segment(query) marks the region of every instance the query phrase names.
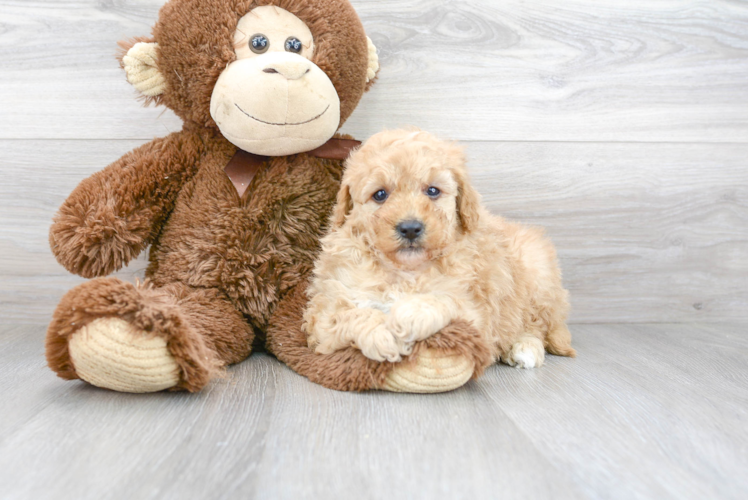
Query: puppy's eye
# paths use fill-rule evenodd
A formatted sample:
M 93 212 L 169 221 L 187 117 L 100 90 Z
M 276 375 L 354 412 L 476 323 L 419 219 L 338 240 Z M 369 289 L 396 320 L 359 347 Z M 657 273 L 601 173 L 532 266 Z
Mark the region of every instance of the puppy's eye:
M 251 37 L 250 42 L 250 48 L 253 52 L 258 54 L 263 53 L 267 51 L 269 47 L 269 40 L 265 35 L 261 34 L 256 34 Z
M 387 198 L 388 194 L 386 190 L 382 189 L 374 193 L 372 197 L 376 202 L 380 203 L 384 202 Z
M 302 45 L 301 41 L 297 38 L 292 36 L 287 39 L 285 43 L 285 50 L 289 52 L 296 53 L 300 53 L 302 49 Z
M 426 189 L 426 195 L 432 198 L 435 198 L 439 196 L 441 192 L 438 188 L 431 186 Z

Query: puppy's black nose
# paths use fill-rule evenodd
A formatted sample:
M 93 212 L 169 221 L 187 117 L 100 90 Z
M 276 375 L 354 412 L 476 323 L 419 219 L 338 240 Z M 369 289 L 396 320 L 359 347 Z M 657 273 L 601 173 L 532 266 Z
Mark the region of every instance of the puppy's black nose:
M 421 221 L 415 220 L 407 220 L 398 224 L 396 228 L 400 236 L 408 240 L 413 241 L 422 235 L 424 227 Z

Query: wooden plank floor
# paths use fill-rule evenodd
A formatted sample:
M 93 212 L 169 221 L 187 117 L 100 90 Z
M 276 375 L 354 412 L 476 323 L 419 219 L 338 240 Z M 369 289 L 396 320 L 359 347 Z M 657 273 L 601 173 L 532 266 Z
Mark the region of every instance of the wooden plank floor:
M 545 367 L 527 372 L 501 365 L 489 368 L 483 378 L 451 393 L 439 395 L 357 394 L 334 392 L 310 383 L 267 355 L 256 355 L 229 370 L 228 375 L 200 394 L 162 393 L 147 395 L 120 394 L 58 379 L 44 366 L 42 326 L 1 327 L 0 337 L 0 499 L 151 498 L 388 498 L 392 499 L 581 498 L 745 498 L 748 487 L 748 358 L 748 338 L 742 325 L 606 325 L 573 325 L 578 359 L 551 357 Z

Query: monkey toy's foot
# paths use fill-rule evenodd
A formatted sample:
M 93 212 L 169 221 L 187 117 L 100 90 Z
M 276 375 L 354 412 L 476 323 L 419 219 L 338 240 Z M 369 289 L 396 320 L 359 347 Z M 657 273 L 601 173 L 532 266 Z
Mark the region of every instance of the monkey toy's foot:
M 201 390 L 219 370 L 214 353 L 206 347 L 204 340 L 194 329 L 182 303 L 186 299 L 180 296 L 176 287 L 161 289 L 145 286 L 138 287 L 115 278 L 98 278 L 82 284 L 68 292 L 57 307 L 47 333 L 46 350 L 48 365 L 63 379 L 81 379 L 95 386 L 123 392 L 138 393 L 153 392 L 169 389 Z
M 430 349 L 424 349 L 412 363 L 406 363 L 394 367 L 381 389 L 394 392 L 427 393 L 447 392 L 459 388 L 472 378 L 475 372 L 475 365 L 473 360 L 455 353 L 443 353 Z
M 174 387 L 179 383 L 181 371 L 175 359 L 168 350 L 166 341 L 163 337 L 150 335 L 135 328 L 126 321 L 117 317 L 106 317 L 97 319 L 77 330 L 68 340 L 68 347 L 70 359 L 79 377 L 92 385 L 117 391 L 135 393 L 155 392 Z
M 440 332 L 415 346 L 413 353 L 401 362 L 394 364 L 380 389 L 396 392 L 423 393 L 434 393 L 450 391 L 460 387 L 471 379 L 477 377 L 492 360 L 488 347 L 475 329 L 466 322 L 456 321 L 446 327 Z

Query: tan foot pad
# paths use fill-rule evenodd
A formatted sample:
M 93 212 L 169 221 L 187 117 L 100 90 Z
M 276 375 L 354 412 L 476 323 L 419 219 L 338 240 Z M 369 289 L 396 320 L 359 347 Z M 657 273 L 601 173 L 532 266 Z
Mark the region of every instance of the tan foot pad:
M 79 377 L 92 385 L 117 391 L 135 393 L 155 392 L 173 387 L 179 382 L 180 370 L 175 360 L 168 350 L 165 339 L 141 333 L 124 320 L 110 317 L 97 319 L 82 328 L 71 336 L 68 345 L 71 360 Z
M 423 393 L 436 393 L 450 391 L 462 386 L 472 377 L 474 370 L 474 362 L 466 357 L 456 354 L 444 354 L 432 349 L 427 349 L 418 356 L 415 363 L 398 365 L 393 370 L 388 376 L 382 389 L 394 392 Z

